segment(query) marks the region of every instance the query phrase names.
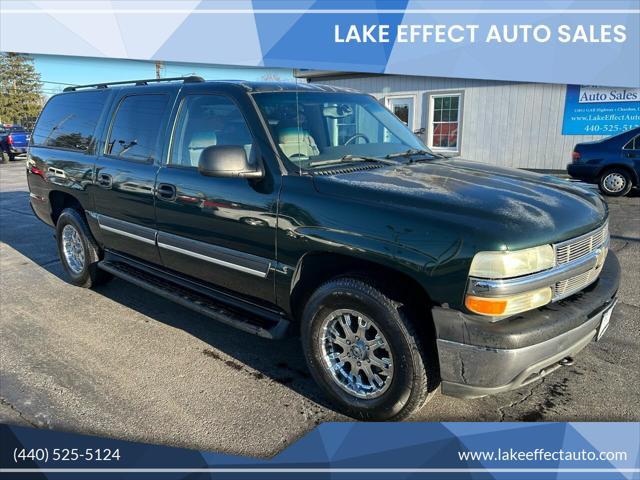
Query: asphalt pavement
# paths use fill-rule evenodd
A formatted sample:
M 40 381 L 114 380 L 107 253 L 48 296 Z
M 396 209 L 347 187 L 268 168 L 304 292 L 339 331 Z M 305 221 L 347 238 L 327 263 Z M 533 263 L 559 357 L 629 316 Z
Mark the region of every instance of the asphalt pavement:
M 0 166 L 0 422 L 96 435 L 121 439 L 265 457 L 277 453 L 322 422 L 347 421 L 327 404 L 307 372 L 298 339 L 271 342 L 227 327 L 117 279 L 93 291 L 67 285 L 58 259 L 52 230 L 35 218 L 29 207 L 24 161 Z M 459 400 L 438 394 L 412 421 L 640 421 L 640 194 L 637 190 L 628 198 L 610 199 L 612 246 L 624 268 L 618 303 L 603 341 L 590 344 L 576 359 L 575 365 L 557 370 L 542 381 L 516 391 L 475 400 Z

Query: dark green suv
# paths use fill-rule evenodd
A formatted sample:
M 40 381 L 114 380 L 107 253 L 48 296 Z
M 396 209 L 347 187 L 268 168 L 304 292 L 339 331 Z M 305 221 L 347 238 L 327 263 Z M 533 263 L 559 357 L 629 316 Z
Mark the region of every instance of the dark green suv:
M 31 206 L 38 217 L 55 228 L 60 258 L 72 284 L 89 288 L 115 275 L 241 330 L 269 338 L 299 333 L 309 369 L 322 390 L 346 413 L 362 419 L 402 419 L 423 405 L 439 384 L 445 394 L 469 398 L 501 392 L 528 384 L 571 361 L 571 357 L 606 330 L 616 299 L 620 265 L 609 247 L 606 204 L 595 194 L 553 177 L 444 158 L 430 151 L 402 122 L 370 96 L 334 87 L 233 81 L 207 82 L 195 77 L 157 81 L 146 80 L 70 88 L 48 101 L 35 128 L 27 166 Z

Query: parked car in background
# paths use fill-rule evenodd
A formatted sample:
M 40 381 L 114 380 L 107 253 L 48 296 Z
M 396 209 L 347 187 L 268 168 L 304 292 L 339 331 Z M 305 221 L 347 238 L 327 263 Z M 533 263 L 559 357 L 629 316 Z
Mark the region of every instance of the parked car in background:
M 2 160 L 4 161 L 8 160 L 13 161 L 15 157 L 22 154 L 26 154 L 30 138 L 30 134 L 27 129 L 19 125 L 2 125 L 0 128 L 0 147 L 2 151 Z
M 572 163 L 567 166 L 568 173 L 572 177 L 590 183 L 597 183 L 603 194 L 610 196 L 625 196 L 633 186 L 637 187 L 640 177 L 640 127 L 598 141 L 581 143 L 575 146 L 572 155 Z

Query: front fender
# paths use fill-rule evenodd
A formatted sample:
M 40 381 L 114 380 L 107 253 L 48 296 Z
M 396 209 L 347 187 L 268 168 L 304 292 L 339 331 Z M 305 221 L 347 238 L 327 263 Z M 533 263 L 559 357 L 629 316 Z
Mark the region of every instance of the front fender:
M 383 238 L 379 238 L 346 231 L 319 227 L 299 227 L 288 234 L 295 235 L 296 243 L 306 246 L 295 264 L 284 269 L 286 278 L 281 278 L 282 290 L 287 289 L 286 296 L 288 297 L 296 286 L 301 274 L 301 267 L 310 255 L 336 255 L 332 261 L 339 261 L 339 259 L 352 259 L 362 261 L 396 271 L 415 280 L 429 295 L 436 303 L 455 303 L 452 299 L 462 297 L 466 278 L 466 262 L 459 258 L 463 249 L 463 241 L 457 238 L 445 245 L 441 245 L 437 252 L 429 253 Z M 283 296 L 284 292 L 280 292 L 279 298 Z

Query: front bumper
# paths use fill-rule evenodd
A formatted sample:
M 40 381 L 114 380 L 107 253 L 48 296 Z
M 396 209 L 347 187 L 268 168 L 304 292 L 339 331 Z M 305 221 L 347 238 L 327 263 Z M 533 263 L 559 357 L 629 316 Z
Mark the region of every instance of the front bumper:
M 598 280 L 587 288 L 561 301 L 493 323 L 478 320 L 476 316 L 437 306 L 432 311 L 437 334 L 437 343 L 443 394 L 466 398 L 479 397 L 519 388 L 544 376 L 561 366 L 562 360 L 582 350 L 596 335 L 604 313 L 614 306 L 619 283 L 620 265 L 614 253 L 609 252 Z
M 587 182 L 595 183 L 597 181 L 598 167 L 593 165 L 585 164 L 576 164 L 572 163 L 567 165 L 567 171 L 569 175 L 573 178 L 581 180 Z

